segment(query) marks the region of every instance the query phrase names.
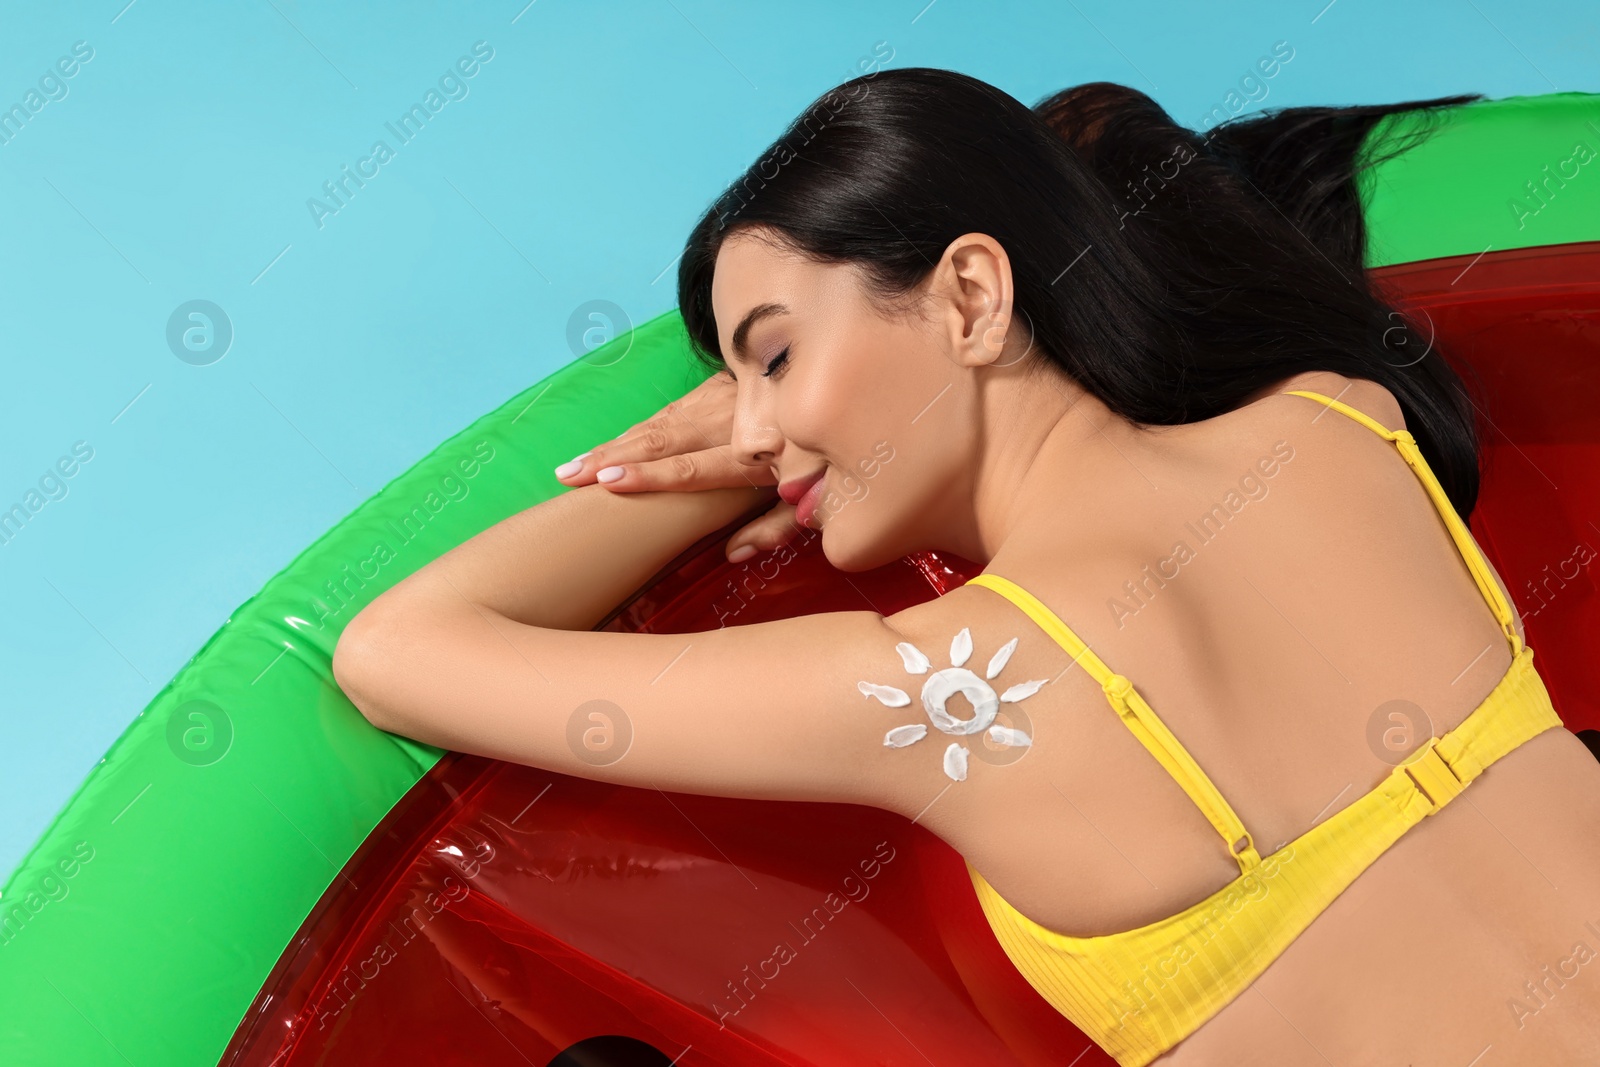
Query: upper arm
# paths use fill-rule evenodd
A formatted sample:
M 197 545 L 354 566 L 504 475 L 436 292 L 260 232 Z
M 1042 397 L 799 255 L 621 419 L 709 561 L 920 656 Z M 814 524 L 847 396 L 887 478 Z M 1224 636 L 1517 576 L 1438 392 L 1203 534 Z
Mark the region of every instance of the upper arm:
M 906 707 L 890 707 L 857 689 L 859 680 L 904 687 L 905 665 L 895 646 L 903 639 L 875 611 L 831 612 L 683 635 L 560 630 L 529 626 L 423 587 L 354 619 L 335 652 L 335 676 L 348 695 L 376 726 L 437 746 L 622 784 L 732 797 L 853 802 L 903 811 L 918 796 L 923 804 L 946 783 L 936 745 L 887 748 L 884 734 L 893 727 L 928 721 L 914 698 Z

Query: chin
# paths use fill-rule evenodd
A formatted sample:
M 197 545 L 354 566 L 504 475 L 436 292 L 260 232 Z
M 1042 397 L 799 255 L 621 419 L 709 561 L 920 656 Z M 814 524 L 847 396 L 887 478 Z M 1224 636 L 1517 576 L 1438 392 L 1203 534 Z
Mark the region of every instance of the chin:
M 894 562 L 907 554 L 880 538 L 869 536 L 863 537 L 860 528 L 843 528 L 836 523 L 822 528 L 821 549 L 829 564 L 838 570 L 847 573 L 861 573 Z

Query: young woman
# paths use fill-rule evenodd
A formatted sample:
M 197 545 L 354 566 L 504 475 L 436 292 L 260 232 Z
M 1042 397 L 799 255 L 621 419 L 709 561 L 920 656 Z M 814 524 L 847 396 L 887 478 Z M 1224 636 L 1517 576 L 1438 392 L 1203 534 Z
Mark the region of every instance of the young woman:
M 915 817 L 966 857 L 977 896 L 1008 956 L 1042 994 L 1124 1064 L 1579 1063 L 1600 1046 L 1600 823 L 1600 765 L 1554 715 L 1509 597 L 1464 526 L 1479 486 L 1471 401 L 1462 383 L 1367 286 L 1357 181 L 1363 138 L 1387 114 L 1473 100 L 1274 112 L 1196 135 L 1139 92 L 1105 82 L 1079 86 L 1029 109 L 990 85 L 950 71 L 903 68 L 849 81 L 810 106 L 693 229 L 679 272 L 679 302 L 690 339 L 719 372 L 656 416 L 557 470 L 570 491 L 491 527 L 397 585 L 351 621 L 334 658 L 337 680 L 373 724 L 440 746 L 629 785 L 738 797 L 861 803 Z M 801 526 L 817 530 L 831 565 L 855 573 L 930 548 L 984 564 L 973 583 L 905 612 L 842 611 L 679 636 L 590 630 L 691 542 L 771 505 L 728 542 L 730 560 L 778 547 Z M 594 699 L 620 708 L 626 755 L 599 766 L 568 742 L 571 715 Z M 1022 749 L 1016 760 L 968 760 L 979 744 Z

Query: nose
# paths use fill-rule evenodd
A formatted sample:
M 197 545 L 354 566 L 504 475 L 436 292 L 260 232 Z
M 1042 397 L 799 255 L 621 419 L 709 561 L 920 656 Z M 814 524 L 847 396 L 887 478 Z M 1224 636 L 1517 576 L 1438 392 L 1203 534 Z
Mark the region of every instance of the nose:
M 731 446 L 735 460 L 750 466 L 763 466 L 775 463 L 782 439 L 771 409 L 770 397 L 763 398 L 753 394 L 763 391 L 756 388 L 747 389 L 741 384 L 736 391 L 731 438 Z

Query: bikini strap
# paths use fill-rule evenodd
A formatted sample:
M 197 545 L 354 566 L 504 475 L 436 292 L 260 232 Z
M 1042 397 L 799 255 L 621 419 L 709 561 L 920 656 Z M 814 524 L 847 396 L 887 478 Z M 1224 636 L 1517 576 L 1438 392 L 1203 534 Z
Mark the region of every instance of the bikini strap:
M 1361 423 L 1396 444 L 1400 453 L 1421 481 L 1485 600 L 1509 642 L 1513 656 L 1520 653 L 1524 643 L 1515 626 L 1516 614 L 1499 587 L 1485 558 L 1419 449 L 1413 436 L 1406 429 L 1391 431 L 1364 413 L 1338 400 L 1313 391 L 1291 390 L 1285 395 L 1298 395 L 1319 401 Z
M 983 572 L 964 584 L 985 586 L 1003 595 L 1031 618 L 1100 684 L 1108 700 L 1130 732 L 1160 763 L 1221 836 L 1242 873 L 1247 873 L 1262 861 L 1247 829 L 1217 788 L 1125 676 L 1113 672 L 1055 613 L 1017 584 L 999 575 Z

